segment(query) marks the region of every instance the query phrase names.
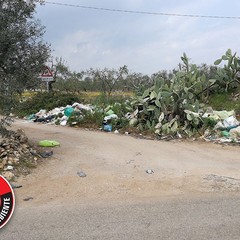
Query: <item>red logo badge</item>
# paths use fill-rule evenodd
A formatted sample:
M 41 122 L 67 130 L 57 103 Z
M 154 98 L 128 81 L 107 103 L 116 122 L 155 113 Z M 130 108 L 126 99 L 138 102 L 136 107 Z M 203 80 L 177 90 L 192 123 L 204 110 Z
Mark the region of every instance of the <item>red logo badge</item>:
M 10 219 L 13 213 L 15 205 L 15 200 L 14 193 L 11 186 L 8 182 L 4 177 L 0 176 L 0 228 L 2 228 Z

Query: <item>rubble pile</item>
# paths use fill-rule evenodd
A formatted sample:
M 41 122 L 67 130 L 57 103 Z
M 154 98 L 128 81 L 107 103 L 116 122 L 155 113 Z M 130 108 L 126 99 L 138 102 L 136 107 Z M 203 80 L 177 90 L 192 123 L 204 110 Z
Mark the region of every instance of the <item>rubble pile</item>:
M 11 132 L 9 137 L 4 138 L 0 138 L 0 174 L 9 180 L 11 180 L 21 172 L 22 173 L 28 173 L 30 167 L 36 166 L 38 158 L 37 153 L 37 151 L 33 149 L 31 145 L 29 144 L 28 139 L 23 130 L 19 129 L 15 132 Z

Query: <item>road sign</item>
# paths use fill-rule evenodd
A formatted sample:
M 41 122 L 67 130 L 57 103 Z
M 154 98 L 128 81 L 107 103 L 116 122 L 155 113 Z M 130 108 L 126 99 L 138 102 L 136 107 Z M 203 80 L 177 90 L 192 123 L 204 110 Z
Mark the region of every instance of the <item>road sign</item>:
M 50 69 L 49 67 L 45 66 L 43 68 L 42 74 L 40 76 L 41 80 L 45 82 L 47 82 L 54 81 L 53 74 Z
M 43 76 L 45 77 L 41 77 L 41 80 L 44 82 L 48 82 L 53 81 L 53 77 L 47 77 Z

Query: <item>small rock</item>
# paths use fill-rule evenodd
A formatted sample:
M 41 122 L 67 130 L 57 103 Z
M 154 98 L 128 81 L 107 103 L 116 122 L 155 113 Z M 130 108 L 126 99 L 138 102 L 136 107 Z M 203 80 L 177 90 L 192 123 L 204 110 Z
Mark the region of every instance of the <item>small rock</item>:
M 3 169 L 4 168 L 4 164 L 2 163 L 0 163 L 0 169 Z
M 14 175 L 12 172 L 8 171 L 4 172 L 2 174 L 3 178 L 4 177 L 8 180 L 13 180 L 11 179 L 15 176 Z
M 5 166 L 7 163 L 7 158 L 6 157 L 2 160 L 2 164 Z
M 8 164 L 10 165 L 14 165 L 13 164 L 12 160 L 8 160 Z
M 19 162 L 19 158 L 13 158 L 13 163 L 15 163 L 15 164 Z
M 2 158 L 6 156 L 7 156 L 7 151 L 5 151 L 1 153 L 0 158 Z

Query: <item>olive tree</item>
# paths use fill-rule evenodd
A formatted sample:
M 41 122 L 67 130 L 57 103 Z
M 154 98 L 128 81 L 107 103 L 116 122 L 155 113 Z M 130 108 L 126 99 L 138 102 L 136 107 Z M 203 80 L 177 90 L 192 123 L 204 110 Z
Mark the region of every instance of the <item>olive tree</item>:
M 94 81 L 98 82 L 101 84 L 100 87 L 101 91 L 109 96 L 110 96 L 119 82 L 119 81 L 123 81 L 123 79 L 126 79 L 128 75 L 128 69 L 126 65 L 123 65 L 125 66 L 119 68 L 118 70 L 105 68 L 101 70 L 98 69 L 96 70 L 91 69 L 90 72 L 90 76 L 91 74 L 94 80 Z
M 44 28 L 39 21 L 34 18 L 35 9 L 38 1 L 34 0 L 1 0 L 0 3 L 0 87 L 1 107 L 2 113 L 6 115 L 9 114 L 14 102 L 14 98 L 17 93 L 22 93 L 26 89 L 33 88 L 36 84 L 37 80 L 36 76 L 40 72 L 42 67 L 50 55 L 50 46 L 43 40 Z
M 1 0 L 0 5 L 0 84 L 0 92 L 1 96 L 8 101 L 12 99 L 8 98 L 18 92 L 22 92 L 25 89 L 33 87 L 36 79 L 36 75 L 40 72 L 43 65 L 49 57 L 50 51 L 49 45 L 44 42 L 42 38 L 44 33 L 44 28 L 38 20 L 34 19 L 34 14 L 36 5 L 36 1 L 31 0 L 27 1 L 13 0 Z M 10 106 L 9 101 L 5 105 Z

